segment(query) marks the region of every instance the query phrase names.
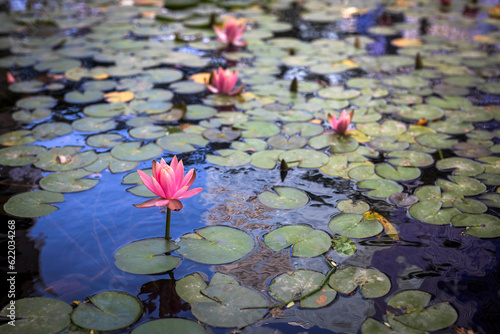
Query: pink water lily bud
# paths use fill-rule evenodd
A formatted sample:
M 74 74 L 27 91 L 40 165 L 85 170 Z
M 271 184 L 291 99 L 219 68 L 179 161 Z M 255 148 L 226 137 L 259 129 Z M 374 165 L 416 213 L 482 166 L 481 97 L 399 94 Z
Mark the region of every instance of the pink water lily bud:
M 351 110 L 348 114 L 344 109 L 341 113 L 341 114 L 337 120 L 335 115 L 328 114 L 328 121 L 330 125 L 335 131 L 338 134 L 344 135 L 346 132 L 352 120 L 354 112 L 354 110 Z
M 245 23 L 240 23 L 237 19 L 232 18 L 225 22 L 222 28 L 217 26 L 212 26 L 217 36 L 217 39 L 222 43 L 237 46 L 245 46 L 246 42 L 241 39 L 246 27 Z
M 196 178 L 196 174 L 193 168 L 184 176 L 184 168 L 182 160 L 178 161 L 175 155 L 169 166 L 162 158 L 160 164 L 153 160 L 152 173 L 151 177 L 141 170 L 137 171 L 144 185 L 152 192 L 159 197 L 154 198 L 133 206 L 140 208 L 154 207 L 155 206 L 159 207 L 166 206 L 172 210 L 180 210 L 183 206 L 180 200 L 194 196 L 203 190 L 201 187 L 188 190 Z
M 238 79 L 238 71 L 233 72 L 229 70 L 230 69 L 225 70 L 219 67 L 217 71 L 213 70 L 211 78 L 211 82 L 205 84 L 208 89 L 212 92 L 217 94 L 234 95 L 240 94 L 244 87 L 245 86 L 241 86 L 234 90 L 233 89 Z

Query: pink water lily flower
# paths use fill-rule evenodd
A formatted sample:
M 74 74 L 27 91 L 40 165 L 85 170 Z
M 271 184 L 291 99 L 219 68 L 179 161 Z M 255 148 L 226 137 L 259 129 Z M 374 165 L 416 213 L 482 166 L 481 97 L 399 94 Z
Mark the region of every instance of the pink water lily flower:
M 169 166 L 162 158 L 160 164 L 153 160 L 152 173 L 152 177 L 140 170 L 137 171 L 142 181 L 147 188 L 159 197 L 148 200 L 140 204 L 133 206 L 140 208 L 154 207 L 155 206 L 159 207 L 166 206 L 172 210 L 180 210 L 183 206 L 180 200 L 194 196 L 203 190 L 201 187 L 188 190 L 195 180 L 196 176 L 196 172 L 192 168 L 184 177 L 184 168 L 182 160 L 178 161 L 175 155 Z
M 348 113 L 344 110 L 343 109 L 340 116 L 337 120 L 335 115 L 328 114 L 328 121 L 330 125 L 335 131 L 338 134 L 344 135 L 348 128 L 352 120 L 354 112 L 354 110 L 352 110 Z
M 213 28 L 217 36 L 217 38 L 221 43 L 228 44 L 236 46 L 245 46 L 246 42 L 241 39 L 246 27 L 245 23 L 240 23 L 237 19 L 232 18 L 225 22 L 223 27 L 213 26 Z
M 230 95 L 235 95 L 240 94 L 244 87 L 245 86 L 241 86 L 233 91 L 233 89 L 238 79 L 238 71 L 233 72 L 229 70 L 230 69 L 225 70 L 219 67 L 218 71 L 213 70 L 210 84 L 205 83 L 206 87 L 213 93 Z

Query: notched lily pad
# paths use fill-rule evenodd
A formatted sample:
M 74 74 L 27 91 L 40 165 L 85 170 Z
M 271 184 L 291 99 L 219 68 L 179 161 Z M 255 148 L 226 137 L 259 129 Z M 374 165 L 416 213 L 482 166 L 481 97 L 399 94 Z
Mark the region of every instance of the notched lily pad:
M 329 224 L 329 228 L 334 232 L 343 236 L 350 238 L 366 238 L 374 236 L 379 234 L 383 231 L 383 227 L 378 220 L 366 220 L 362 214 L 348 213 L 342 213 L 335 216 L 330 220 Z
M 80 153 L 76 153 L 84 147 L 82 146 L 66 146 L 64 147 L 55 147 L 38 155 L 38 160 L 33 164 L 37 167 L 49 171 L 66 171 L 81 168 L 91 164 L 97 160 L 97 154 L 93 150 Z
M 141 142 L 129 142 L 120 144 L 113 147 L 111 151 L 111 155 L 120 160 L 129 161 L 143 161 L 153 159 L 159 156 L 163 153 L 163 150 L 155 144 L 151 143 L 141 146 Z
M 456 215 L 451 219 L 451 223 L 456 227 L 466 227 L 465 233 L 474 236 L 481 238 L 494 238 L 500 236 L 500 218 L 488 214 L 480 213 L 482 214 L 465 213 Z
M 38 160 L 38 156 L 43 153 L 47 151 L 44 147 L 40 146 L 30 145 L 24 145 L 22 146 L 13 146 L 0 149 L 0 164 L 7 166 L 21 166 L 28 165 L 34 163 Z
M 292 245 L 292 255 L 299 257 L 314 257 L 324 253 L 331 247 L 331 239 L 327 233 L 323 231 L 314 229 L 305 225 L 295 225 L 291 226 L 283 226 L 269 233 L 264 236 L 264 243 L 270 248 L 277 252 Z
M 115 261 L 115 265 L 120 269 L 126 272 L 137 274 L 157 274 L 169 271 L 177 267 L 181 261 L 181 258 L 169 254 L 179 248 L 173 241 L 162 238 L 152 238 L 132 242 L 118 249 L 114 255 Z
M 58 209 L 59 208 L 46 203 L 55 203 L 64 201 L 64 196 L 60 193 L 56 193 L 48 191 L 35 191 L 31 192 L 26 192 L 15 195 L 6 202 L 3 209 L 9 214 L 20 217 L 39 217 L 47 215 Z
M 360 291 L 365 298 L 377 298 L 383 296 L 388 293 L 391 287 L 391 283 L 388 277 L 383 273 L 377 270 L 352 266 L 338 270 L 330 277 L 329 284 L 332 288 L 344 294 L 350 294 L 360 286 Z
M 40 185 L 44 190 L 63 193 L 68 192 L 77 192 L 87 190 L 93 188 L 100 180 L 84 178 L 92 174 L 92 172 L 88 172 L 82 169 L 78 169 L 76 170 L 66 171 L 53 173 L 48 175 L 44 177 L 40 180 Z
M 295 188 L 289 187 L 273 187 L 273 192 L 269 191 L 266 191 L 258 195 L 258 199 L 265 205 L 272 208 L 279 209 L 296 209 L 306 205 L 309 201 L 307 194 L 300 190 Z

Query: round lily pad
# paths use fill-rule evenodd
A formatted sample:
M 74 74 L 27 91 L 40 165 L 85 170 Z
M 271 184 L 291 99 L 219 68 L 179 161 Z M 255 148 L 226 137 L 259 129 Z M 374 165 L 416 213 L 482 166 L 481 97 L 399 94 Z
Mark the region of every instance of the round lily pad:
M 253 238 L 243 231 L 233 228 L 225 226 L 210 226 L 201 229 L 195 230 L 195 233 L 190 233 L 182 235 L 178 244 L 180 248 L 177 252 L 188 259 L 197 262 L 208 264 L 220 264 L 233 262 L 238 260 L 249 253 L 254 248 L 255 244 Z
M 412 151 L 394 151 L 388 154 L 388 158 L 396 158 L 394 159 L 390 159 L 389 162 L 397 166 L 425 167 L 430 165 L 434 163 L 434 160 L 431 155 L 422 152 Z
M 305 225 L 294 225 L 292 226 L 283 226 L 269 233 L 264 236 L 264 241 L 267 246 L 275 251 L 279 251 L 292 245 L 292 255 L 299 257 L 314 257 L 325 253 L 331 246 L 331 238 L 325 231 L 317 230 Z
M 40 180 L 40 186 L 45 190 L 62 193 L 69 192 L 77 192 L 87 190 L 93 188 L 100 181 L 95 179 L 87 179 L 83 178 L 92 174 L 92 172 L 88 172 L 82 169 L 77 169 L 77 170 L 58 172 L 48 175 L 44 177 Z
M 66 171 L 81 168 L 91 164 L 97 160 L 97 154 L 93 151 L 87 151 L 80 153 L 76 153 L 84 147 L 80 146 L 66 146 L 64 147 L 55 147 L 38 155 L 38 160 L 34 163 L 36 167 L 49 171 Z
M 109 331 L 124 328 L 132 324 L 138 320 L 142 314 L 143 310 L 141 302 L 133 296 L 127 293 L 120 291 L 104 291 L 88 297 L 91 303 L 80 303 L 76 308 L 71 315 L 72 322 L 80 327 L 96 331 Z
M 85 132 L 102 132 L 110 130 L 116 128 L 116 122 L 105 118 L 99 118 L 87 117 L 74 121 L 72 124 L 73 128 L 78 131 Z
M 447 302 L 444 302 L 436 304 L 424 308 L 415 310 L 405 314 L 395 315 L 395 320 L 411 328 L 423 331 L 434 331 L 446 328 L 452 325 L 457 319 L 458 315 L 455 309 Z
M 119 144 L 125 138 L 122 136 L 118 134 L 110 133 L 108 134 L 100 134 L 89 136 L 86 141 L 86 145 L 94 147 L 99 148 L 106 148 L 115 146 Z
M 302 191 L 295 188 L 289 187 L 273 187 L 274 192 L 268 191 L 263 192 L 258 195 L 259 200 L 265 205 L 272 208 L 279 209 L 294 209 L 299 208 L 305 205 L 309 202 L 308 196 Z
M 480 201 L 468 198 L 464 198 L 463 200 L 457 200 L 453 202 L 453 206 L 459 210 L 464 213 L 470 213 L 474 214 L 485 213 L 488 209 L 488 207 Z
M 39 108 L 32 111 L 22 110 L 17 111 L 13 113 L 12 114 L 12 118 L 16 121 L 29 123 L 27 122 L 37 121 L 41 120 L 50 116 L 52 112 L 50 109 Z
M 201 105 L 189 105 L 187 108 L 186 114 L 184 116 L 185 119 L 191 120 L 195 120 L 206 119 L 211 117 L 217 114 L 217 110 L 214 108 Z
M 160 334 L 164 333 L 167 327 L 170 334 L 206 334 L 204 327 L 194 321 L 186 319 L 178 318 L 168 318 L 166 319 L 159 319 L 147 322 L 142 324 L 134 329 L 130 334 Z
M 120 144 L 113 147 L 111 153 L 115 158 L 126 161 L 142 161 L 154 159 L 163 153 L 163 150 L 155 144 L 151 143 L 141 146 L 141 142 L 129 142 Z
M 15 327 L 7 323 L 0 326 L 0 331 L 5 334 L 26 333 L 38 334 L 49 333 L 56 333 L 61 331 L 70 324 L 70 314 L 72 310 L 71 306 L 63 301 L 51 298 L 35 297 L 15 300 L 14 310 L 16 318 L 15 323 Z M 0 316 L 7 318 L 12 313 L 7 307 L 12 307 L 10 303 L 0 311 Z
M 459 141 L 455 139 L 450 139 L 450 135 L 439 133 L 433 134 L 424 134 L 419 136 L 415 138 L 418 143 L 425 146 L 433 148 L 437 148 L 441 149 L 450 148 Z
M 40 141 L 49 140 L 53 139 L 59 136 L 63 136 L 72 132 L 73 130 L 72 126 L 66 123 L 60 122 L 53 122 L 51 123 L 46 123 L 38 125 L 33 129 L 33 138 Z
M 237 130 L 236 131 L 234 130 L 230 127 L 222 127 L 222 129 L 221 130 L 215 129 L 208 129 L 202 132 L 203 136 L 208 139 L 212 142 L 231 142 L 238 139 L 241 135 L 241 131 Z
M 500 218 L 487 214 L 482 213 L 480 214 L 465 213 L 463 214 L 457 214 L 451 219 L 451 223 L 456 227 L 467 227 L 464 233 L 481 238 L 495 238 L 500 236 Z
M 364 213 L 370 210 L 369 206 L 366 202 L 362 201 L 355 203 L 351 200 L 341 200 L 337 205 L 337 209 L 345 213 L 363 214 Z
M 202 146 L 206 146 L 209 141 L 199 134 L 191 133 L 173 133 L 160 138 L 156 141 L 157 145 L 166 150 L 172 152 L 180 152 L 182 153 L 194 151 L 197 149 L 192 145 Z
M 307 149 L 295 149 L 293 150 L 286 151 L 279 155 L 279 160 L 285 160 L 290 167 L 297 166 L 305 168 L 318 168 L 328 164 L 329 158 L 325 153 L 313 150 Z
M 474 196 L 480 194 L 486 190 L 486 186 L 478 180 L 465 176 L 459 175 L 449 176 L 455 182 L 451 182 L 447 180 L 440 179 L 436 181 L 436 185 L 440 187 L 445 191 L 463 195 L 464 196 Z
M 237 167 L 245 165 L 251 161 L 251 156 L 245 152 L 229 149 L 223 149 L 215 151 L 220 155 L 206 155 L 206 162 L 214 164 L 219 166 L 232 167 Z
M 170 89 L 176 93 L 181 94 L 196 94 L 204 92 L 207 88 L 202 84 L 191 81 L 177 81 L 179 82 L 172 83 L 169 87 Z
M 279 150 L 266 150 L 258 152 L 257 152 L 251 155 L 251 164 L 256 167 L 264 169 L 272 169 L 276 166 L 279 156 L 285 151 Z
M 7 166 L 22 166 L 31 164 L 39 160 L 37 156 L 47 151 L 43 146 L 27 145 L 22 146 L 13 146 L 0 149 L 0 164 Z
M 20 217 L 39 217 L 47 215 L 58 209 L 57 207 L 45 203 L 55 203 L 64 201 L 64 196 L 61 194 L 48 191 L 35 191 L 31 192 L 28 192 L 17 194 L 10 198 L 4 205 L 4 210 L 9 214 Z
M 483 173 L 485 169 L 484 165 L 478 162 L 474 161 L 470 159 L 458 157 L 451 157 L 449 158 L 443 159 L 436 162 L 436 167 L 441 170 L 455 169 L 454 170 L 452 175 L 474 176 Z
M 137 274 L 157 274 L 169 271 L 177 267 L 181 261 L 181 258 L 169 254 L 179 248 L 173 241 L 162 238 L 152 238 L 132 242 L 118 249 L 114 255 L 115 261 L 115 265 L 120 269 L 126 272 Z
M 29 110 L 40 108 L 50 108 L 54 107 L 57 103 L 56 99 L 50 96 L 30 96 L 32 97 L 27 97 L 19 100 L 15 103 L 17 107 Z
M 9 90 L 15 93 L 19 93 L 32 94 L 40 92 L 44 90 L 45 90 L 45 85 L 44 83 L 37 80 L 28 80 L 30 81 L 25 81 L 15 82 L 9 85 Z
M 330 220 L 329 224 L 329 228 L 334 232 L 343 236 L 350 238 L 366 238 L 374 236 L 382 232 L 383 231 L 383 227 L 378 220 L 373 220 L 365 219 L 362 214 L 346 213 L 342 213 L 335 216 Z
M 447 208 L 449 209 L 442 208 L 443 203 L 439 201 L 431 201 L 427 200 L 425 201 L 421 201 L 412 205 L 409 210 L 410 215 L 416 219 L 429 224 L 438 225 L 445 225 L 449 224 L 452 218 L 456 215 L 460 213 L 456 208 Z
M 386 179 L 397 181 L 408 181 L 416 179 L 420 177 L 421 173 L 420 169 L 415 167 L 401 167 L 393 168 L 390 164 L 386 163 L 382 163 L 375 166 L 375 172 L 380 176 Z
M 131 137 L 138 139 L 155 139 L 161 137 L 165 135 L 167 131 L 166 131 L 165 127 L 161 126 L 153 125 L 146 125 L 144 126 L 136 127 L 132 129 L 128 130 Z
M 280 274 L 271 281 L 269 287 L 269 294 L 275 299 L 283 302 L 287 302 L 298 296 L 305 295 L 318 288 L 325 278 L 324 274 L 315 271 L 303 269 L 288 273 Z M 317 308 L 325 306 L 333 302 L 337 294 L 337 292 L 326 285 L 322 290 L 300 301 L 300 306 L 304 308 Z
M 298 123 L 291 123 L 283 125 L 281 130 L 283 134 L 289 135 L 293 135 L 297 134 L 303 137 L 308 137 L 315 136 L 321 134 L 324 130 L 322 126 L 318 124 L 308 123 L 296 122 Z
M 296 149 L 301 148 L 307 144 L 307 139 L 299 136 L 294 136 L 287 138 L 286 136 L 282 135 L 278 135 L 268 138 L 267 143 L 271 146 L 277 149 L 281 149 L 285 150 Z
M 267 146 L 267 144 L 264 140 L 252 138 L 248 138 L 244 140 L 246 142 L 236 141 L 231 144 L 232 148 L 233 148 L 240 151 L 253 151 L 255 152 L 262 151 L 266 150 Z
M 64 100 L 69 103 L 80 104 L 88 104 L 100 101 L 104 98 L 103 92 L 102 91 L 94 90 L 88 90 L 83 93 L 81 93 L 78 91 L 69 92 L 64 95 Z
M 383 296 L 388 293 L 391 287 L 391 283 L 388 277 L 383 273 L 377 270 L 351 266 L 343 269 L 337 270 L 330 278 L 328 284 L 334 289 L 344 294 L 349 294 L 356 290 L 359 285 L 361 294 L 366 298 L 377 298 Z
M 409 147 L 409 143 L 405 141 L 397 141 L 397 138 L 390 136 L 379 136 L 381 137 L 376 137 L 369 142 L 369 145 L 374 148 L 385 151 L 393 151 L 404 150 L 408 148 Z
M 395 193 L 401 192 L 404 188 L 394 181 L 382 179 L 368 179 L 360 181 L 357 185 L 359 189 L 373 189 L 369 191 L 368 190 L 367 195 L 370 196 L 382 198 L 386 198 Z
M 128 111 L 128 107 L 125 103 L 119 102 L 115 103 L 102 103 L 90 105 L 85 107 L 83 111 L 85 115 L 93 117 L 102 117 L 104 118 L 117 116 L 124 113 Z
M 250 121 L 244 123 L 235 125 L 237 128 L 242 130 L 242 137 L 247 138 L 255 138 L 270 137 L 279 134 L 280 130 L 276 125 L 272 123 L 254 121 Z

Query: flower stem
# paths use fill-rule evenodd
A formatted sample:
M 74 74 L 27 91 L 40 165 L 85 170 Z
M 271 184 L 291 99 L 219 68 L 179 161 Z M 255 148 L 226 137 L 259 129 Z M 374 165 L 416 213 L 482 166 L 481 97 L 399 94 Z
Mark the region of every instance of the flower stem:
M 165 228 L 165 238 L 166 240 L 170 240 L 170 225 L 171 213 L 171 209 L 167 207 L 166 225 Z

